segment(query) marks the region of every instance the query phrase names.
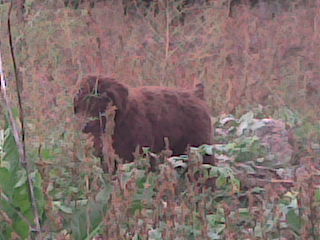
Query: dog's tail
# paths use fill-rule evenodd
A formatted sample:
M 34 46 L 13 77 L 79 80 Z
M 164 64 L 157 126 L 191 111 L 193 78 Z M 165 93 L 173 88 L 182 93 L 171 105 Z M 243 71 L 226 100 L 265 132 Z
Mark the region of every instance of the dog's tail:
M 193 92 L 194 92 L 194 95 L 202 100 L 204 100 L 204 87 L 203 83 L 197 83 L 195 86 L 195 88 Z

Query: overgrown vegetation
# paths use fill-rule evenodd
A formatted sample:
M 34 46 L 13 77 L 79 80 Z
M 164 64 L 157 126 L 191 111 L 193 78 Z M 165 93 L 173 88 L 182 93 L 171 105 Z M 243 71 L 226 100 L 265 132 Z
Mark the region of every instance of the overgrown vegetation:
M 52 147 L 51 151 L 43 149 L 42 160 L 37 162 L 40 174 L 32 174 L 36 184 L 38 201 L 42 214 L 42 231 L 39 236 L 44 239 L 91 239 L 96 236 L 106 239 L 243 239 L 251 238 L 262 239 L 275 239 L 283 237 L 304 239 L 312 237 L 316 240 L 320 235 L 317 227 L 319 214 L 319 190 L 317 186 L 318 172 L 313 167 L 317 160 L 312 158 L 310 153 L 302 158 L 299 165 L 285 162 L 280 168 L 277 161 L 268 162 L 268 155 L 276 153 L 266 151 L 268 146 L 263 137 L 249 136 L 247 129 L 263 130 L 271 128 L 264 120 L 255 120 L 251 112 L 238 119 L 231 116 L 220 118 L 216 125 L 219 138 L 222 144 L 204 145 L 198 148 L 191 148 L 189 154 L 184 156 L 169 157 L 166 151 L 159 155 L 152 154 L 146 148 L 143 155 L 137 156 L 135 162 L 119 165 L 118 170 L 114 175 L 102 173 L 99 162 L 92 162 L 92 157 L 83 159 L 75 166 L 66 164 L 59 166 L 54 164 L 58 159 L 60 146 Z M 21 238 L 31 237 L 32 215 L 24 211 L 23 206 L 30 211 L 31 205 L 27 194 L 25 171 L 19 167 L 11 168 L 10 163 L 19 166 L 17 154 L 13 156 L 15 144 L 9 128 L 2 136 L 1 146 L 2 152 L 1 167 L 2 211 L 2 234 L 4 239 L 14 236 Z M 215 153 L 217 166 L 202 164 L 202 155 Z M 20 197 L 12 195 L 10 191 L 22 191 L 21 186 L 25 187 Z M 159 163 L 154 171 L 150 171 L 150 163 Z M 14 204 L 18 207 L 13 212 L 9 206 Z M 17 183 L 13 182 L 9 176 L 15 176 Z M 268 138 L 275 132 L 271 131 L 267 134 Z M 22 221 L 25 217 L 29 217 L 29 221 Z
M 23 85 L 22 97 L 25 116 L 27 154 L 33 165 L 33 172 L 26 172 L 19 161 L 18 151 L 9 122 L 1 125 L 0 136 L 0 239 L 232 239 L 320 239 L 319 140 L 320 133 L 319 112 L 319 77 L 318 70 L 319 34 L 318 30 L 319 8 L 317 1 L 305 0 L 279 1 L 240 1 L 219 0 L 211 1 L 143 1 L 54 1 L 27 0 L 17 2 L 13 9 L 12 22 L 14 48 Z M 73 113 L 73 97 L 77 87 L 77 81 L 89 73 L 104 74 L 114 77 L 132 86 L 151 85 L 180 86 L 188 88 L 200 81 L 205 83 L 207 99 L 212 109 L 216 128 L 215 145 L 190 149 L 189 155 L 170 157 L 166 151 L 156 156 L 147 150 L 132 163 L 121 165 L 114 175 L 103 173 L 99 160 L 92 156 L 92 144 L 89 137 L 80 133 L 77 120 Z M 8 1 L 0 1 L 0 49 L 2 54 L 11 98 L 14 103 L 13 71 L 7 37 L 7 21 Z M 33 181 L 41 219 L 41 233 L 34 230 L 34 217 L 26 173 Z M 216 167 L 202 164 L 203 153 L 216 154 Z M 275 129 L 270 135 L 268 123 L 275 119 Z M 155 171 L 150 171 L 150 162 L 159 162 Z M 6 112 L 1 104 L 2 114 Z
M 0 205 L 1 218 L 0 231 L 0 239 L 27 239 L 31 232 L 34 222 L 34 217 L 33 206 L 31 201 L 27 178 L 28 173 L 33 180 L 34 184 L 34 189 L 37 201 L 36 203 L 40 211 L 41 216 L 44 212 L 45 203 L 41 177 L 38 171 L 30 172 L 29 173 L 24 169 L 19 161 L 20 157 L 19 156 L 18 149 L 11 131 L 11 127 L 9 127 L 5 130 L 1 130 L 0 135 L 0 140 L 1 144 L 0 148 L 1 152 L 0 163 L 0 186 L 1 190 Z

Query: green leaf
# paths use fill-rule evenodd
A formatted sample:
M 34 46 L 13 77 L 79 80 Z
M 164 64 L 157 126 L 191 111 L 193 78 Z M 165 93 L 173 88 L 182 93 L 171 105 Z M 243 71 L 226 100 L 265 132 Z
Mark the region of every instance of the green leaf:
M 251 112 L 249 112 L 242 116 L 239 120 L 240 124 L 237 129 L 237 136 L 240 136 L 245 133 L 245 132 L 251 124 L 253 120 L 254 115 L 253 112 L 249 111 Z
M 107 203 L 109 200 L 113 191 L 113 186 L 110 184 L 106 184 L 106 186 L 98 193 L 96 197 L 97 201 L 103 203 Z
M 142 211 L 140 210 L 144 209 L 144 205 L 142 200 L 138 199 L 134 199 L 136 200 L 133 200 L 131 207 L 131 208 L 132 213 L 135 213 L 137 211 Z
M 153 240 L 162 240 L 163 238 L 162 239 L 162 234 L 160 229 L 151 229 L 153 230 L 149 230 L 148 239 Z
M 253 193 L 260 194 L 265 192 L 265 189 L 260 187 L 255 187 L 251 190 L 252 192 Z
M 29 226 L 34 224 L 34 220 L 33 207 L 31 202 L 27 178 L 27 174 L 20 162 L 19 157 L 18 148 L 10 128 L 10 127 L 4 131 L 4 141 L 1 141 L 2 145 L 0 148 L 4 153 L 1 160 L 0 175 L 0 190 L 2 194 L 0 197 L 0 209 L 10 220 L 10 226 L 5 222 L 0 222 L 0 228 L 1 236 L 5 236 L 4 239 L 11 239 L 13 233 L 17 234 L 23 239 L 29 239 L 31 226 Z M 34 180 L 35 185 L 42 185 L 35 180 Z
M 23 239 L 27 239 L 29 235 L 30 229 L 30 227 L 24 220 L 20 219 L 14 222 L 16 223 L 13 224 L 13 228 L 18 235 L 19 233 L 19 236 Z
M 315 198 L 317 202 L 320 202 L 320 189 L 318 188 L 315 193 Z
M 89 201 L 86 205 L 73 210 L 74 213 L 72 217 L 70 226 L 72 235 L 75 239 L 91 239 L 98 234 L 104 225 L 103 219 L 109 207 L 108 203 L 113 189 L 111 184 L 107 184 L 97 195 L 97 201 Z
M 39 215 L 42 216 L 45 208 L 45 200 L 43 191 L 42 186 L 42 180 L 41 176 L 38 171 L 34 172 L 34 173 L 32 178 L 34 183 L 34 188 L 35 196 L 37 200 L 37 204 L 39 212 Z
M 302 224 L 302 220 L 301 220 L 299 215 L 297 215 L 294 209 L 291 209 L 287 214 L 287 219 L 288 223 L 295 232 L 299 232 L 301 228 Z
M 27 183 L 27 179 L 26 172 L 24 169 L 21 169 L 17 171 L 17 178 L 19 179 L 17 183 L 15 184 L 14 188 L 17 188 L 22 186 Z
M 170 162 L 174 169 L 175 168 L 181 168 L 185 169 L 187 168 L 187 164 L 183 161 L 185 160 L 179 157 L 170 157 L 169 159 L 168 157 L 168 162 Z
M 5 192 L 8 196 L 11 196 L 13 194 L 12 181 L 12 176 L 7 168 L 0 168 L 0 177 L 1 181 L 0 182 L 0 186 L 1 190 Z
M 73 210 L 72 212 L 72 208 L 64 205 L 60 205 L 59 208 L 60 210 L 66 213 L 71 214 L 72 214 Z
M 199 148 L 201 154 L 206 155 L 213 155 L 214 153 L 214 147 L 213 145 L 209 145 L 203 144 L 205 145 L 201 145 Z

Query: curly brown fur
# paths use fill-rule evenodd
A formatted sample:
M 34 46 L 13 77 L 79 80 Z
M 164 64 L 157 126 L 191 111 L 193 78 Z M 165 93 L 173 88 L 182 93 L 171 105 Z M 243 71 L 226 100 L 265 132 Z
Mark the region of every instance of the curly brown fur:
M 164 138 L 167 137 L 174 155 L 184 154 L 188 145 L 195 146 L 212 143 L 212 131 L 211 120 L 208 108 L 203 98 L 203 84 L 198 84 L 195 89 L 187 90 L 172 88 L 147 86 L 135 88 L 130 88 L 112 78 L 95 76 L 88 76 L 81 82 L 79 91 L 75 98 L 74 105 L 76 114 L 83 114 L 91 118 L 82 131 L 94 135 L 94 145 L 97 156 L 102 157 L 102 151 L 103 141 L 101 137 L 105 130 L 106 118 L 104 114 L 107 107 L 112 105 L 116 107 L 114 134 L 112 138 L 113 142 L 112 144 L 115 151 L 121 158 L 128 162 L 133 161 L 133 153 L 138 145 L 142 147 L 146 146 L 150 147 L 152 152 L 159 152 L 165 148 Z

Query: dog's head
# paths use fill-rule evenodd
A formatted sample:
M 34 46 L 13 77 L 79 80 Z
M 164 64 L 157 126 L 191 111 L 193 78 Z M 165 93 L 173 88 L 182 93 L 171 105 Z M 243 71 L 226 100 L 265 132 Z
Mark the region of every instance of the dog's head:
M 111 78 L 95 76 L 88 76 L 81 81 L 79 91 L 74 99 L 74 113 L 79 114 L 85 115 L 91 117 L 98 117 L 105 113 L 106 109 L 109 105 L 116 106 L 118 112 L 125 111 L 127 103 L 128 95 L 128 88 L 124 85 Z

